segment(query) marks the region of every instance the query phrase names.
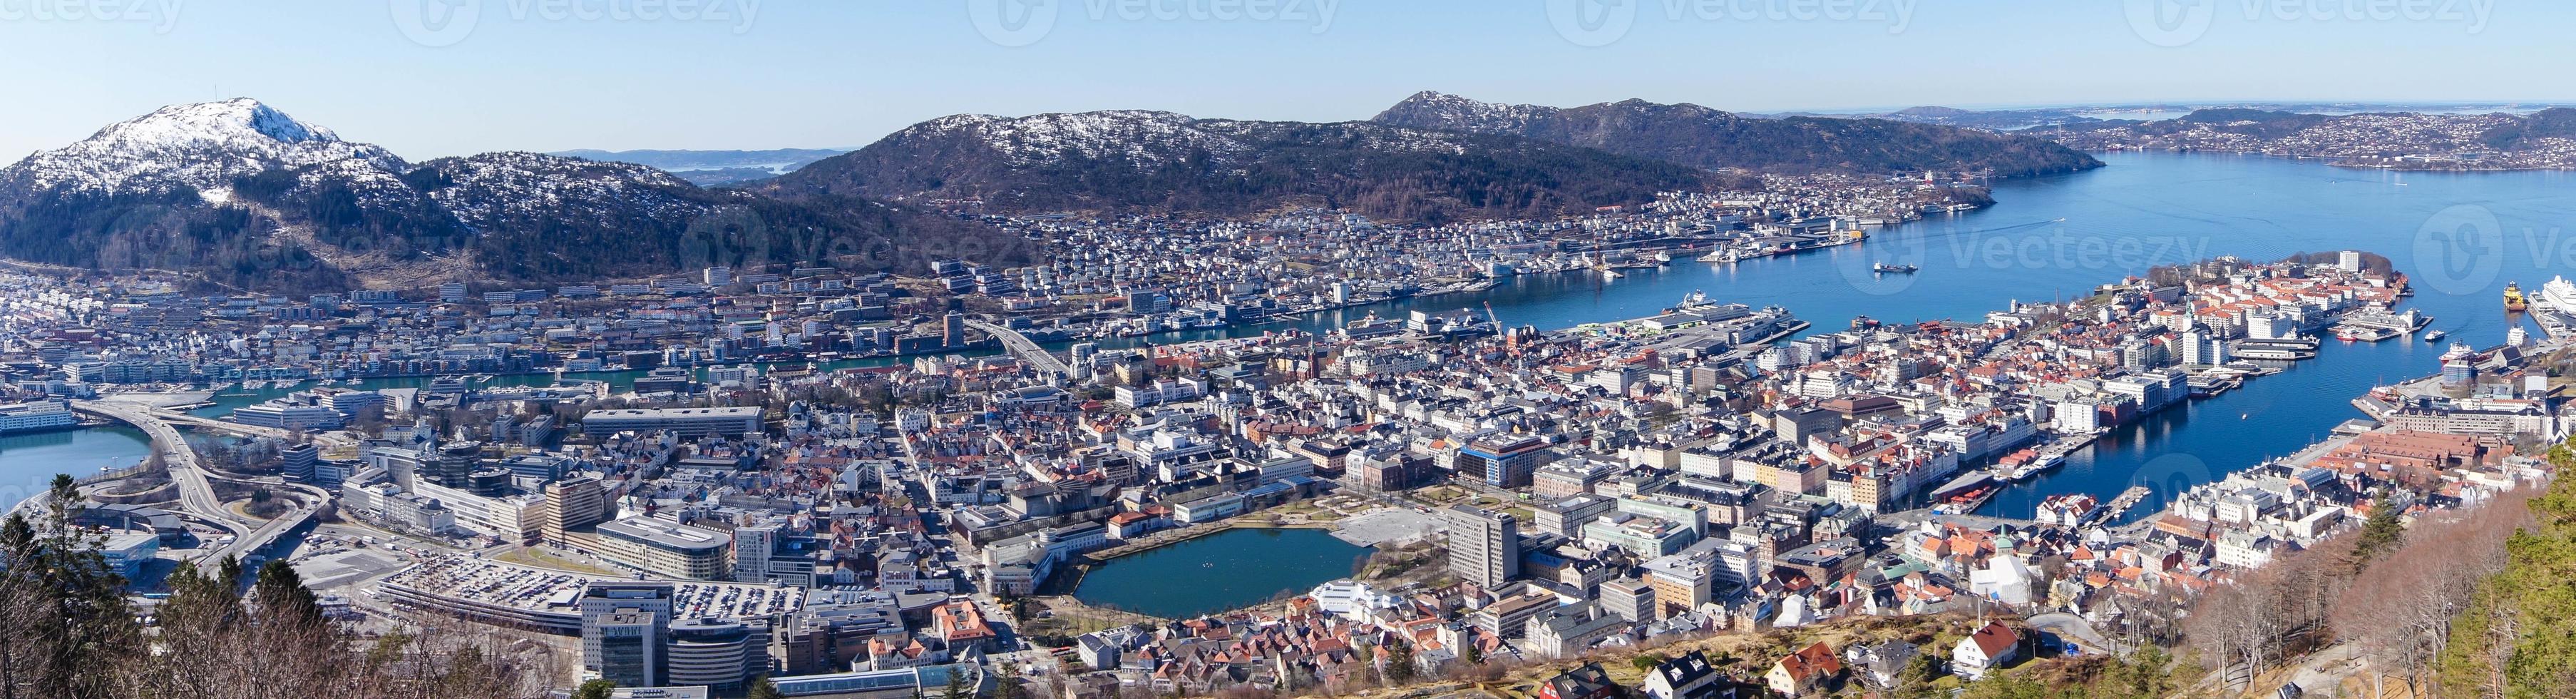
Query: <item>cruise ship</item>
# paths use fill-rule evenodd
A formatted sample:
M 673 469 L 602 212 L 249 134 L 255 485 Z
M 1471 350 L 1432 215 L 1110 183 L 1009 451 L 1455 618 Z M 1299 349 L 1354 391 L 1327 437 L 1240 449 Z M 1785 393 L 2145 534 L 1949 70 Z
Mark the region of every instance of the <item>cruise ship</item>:
M 2544 309 L 2567 314 L 2576 314 L 2576 282 L 2571 282 L 2562 275 L 2543 285 L 2538 295 L 2537 301 Z

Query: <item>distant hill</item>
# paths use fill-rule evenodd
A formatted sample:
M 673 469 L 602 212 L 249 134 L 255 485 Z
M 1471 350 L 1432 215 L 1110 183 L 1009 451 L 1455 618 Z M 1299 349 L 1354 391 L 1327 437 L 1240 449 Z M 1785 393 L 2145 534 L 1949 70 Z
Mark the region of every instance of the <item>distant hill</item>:
M 1636 100 L 1571 108 L 1495 104 L 1434 92 L 1412 96 L 1373 119 L 1377 123 L 1423 129 L 1509 135 L 1703 168 L 1738 168 L 1786 174 L 1833 172 L 1868 174 L 1932 171 L 1988 171 L 2002 177 L 2054 174 L 2101 167 L 2099 160 L 2044 140 L 1970 129 L 1887 120 L 1791 116 L 1762 120 L 1691 104 L 1668 105 Z
M 1325 124 L 1197 119 L 1167 112 L 1108 111 L 1012 118 L 974 115 L 949 116 L 912 126 L 854 153 L 827 159 L 761 185 L 761 191 L 789 199 L 830 194 L 902 201 L 980 199 L 987 212 L 1014 213 L 1063 211 L 1170 212 L 1237 215 L 1287 206 L 1330 206 L 1392 220 L 1436 222 L 1463 218 L 1547 217 L 1651 200 L 1658 191 L 1704 189 L 1713 177 L 1695 168 L 1518 137 L 1434 131 L 1363 122 Z
M 2323 114 L 2254 108 L 2206 108 L 2169 120 L 2081 123 L 2036 128 L 2023 132 L 2087 150 L 2135 149 L 2251 153 L 2321 159 L 2340 166 L 2403 170 L 2507 170 L 2576 169 L 2576 108 L 2548 108 L 2524 116 L 2502 111 L 2479 113 L 2367 112 L 2346 114 Z
M 2497 126 L 2481 134 L 2480 141 L 2489 147 L 2510 150 L 2534 146 L 2539 139 L 2558 138 L 2576 139 L 2576 109 L 2560 107 L 2539 111 L 2515 123 Z
M 862 268 L 916 267 L 924 257 L 968 254 L 993 263 L 1026 260 L 1027 244 L 1014 235 L 944 216 L 852 197 L 811 197 L 789 202 L 740 191 L 706 190 L 652 167 L 530 153 L 495 153 L 412 164 L 377 146 L 351 142 L 251 99 L 175 106 L 105 128 L 86 140 L 0 168 L 0 255 L 31 262 L 97 269 L 159 269 L 183 272 L 216 287 L 306 290 L 358 287 L 401 288 L 450 278 L 537 283 L 654 276 L 708 266 L 830 261 Z
M 598 161 L 634 163 L 666 171 L 701 186 L 735 185 L 762 180 L 796 170 L 813 162 L 848 152 L 852 149 L 701 150 L 644 150 L 610 151 L 583 149 L 548 153 L 552 155 Z

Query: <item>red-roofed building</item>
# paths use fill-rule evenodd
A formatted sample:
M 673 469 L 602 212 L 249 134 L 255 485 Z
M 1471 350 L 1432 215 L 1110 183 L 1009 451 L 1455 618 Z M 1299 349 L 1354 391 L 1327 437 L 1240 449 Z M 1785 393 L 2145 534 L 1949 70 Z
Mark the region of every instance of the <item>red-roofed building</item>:
M 1968 680 L 1976 680 L 1988 671 L 1999 668 L 2019 657 L 2020 637 L 2016 631 L 1999 621 L 1994 620 L 1959 642 L 1953 649 L 1952 672 Z
M 1796 653 L 1780 658 L 1765 676 L 1766 682 L 1772 690 L 1786 696 L 1800 696 L 1824 686 L 1843 671 L 1840 660 L 1832 649 L 1823 642 L 1818 642 Z

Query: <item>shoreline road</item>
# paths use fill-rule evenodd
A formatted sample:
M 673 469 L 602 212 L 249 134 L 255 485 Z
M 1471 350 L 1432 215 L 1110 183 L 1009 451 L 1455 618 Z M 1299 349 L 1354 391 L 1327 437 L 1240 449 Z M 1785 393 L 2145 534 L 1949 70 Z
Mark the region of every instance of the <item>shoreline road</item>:
M 311 496 L 321 492 L 321 499 L 301 504 L 286 514 L 262 523 L 233 515 L 218 498 L 212 481 L 218 476 L 202 464 L 171 421 L 150 408 L 95 401 L 74 402 L 74 410 L 123 422 L 142 430 L 150 438 L 154 452 L 161 458 L 180 494 L 180 509 L 195 518 L 231 532 L 236 538 L 231 544 L 202 552 L 201 557 L 241 556 L 266 547 L 278 537 L 309 520 L 327 501 L 327 493 L 314 489 L 282 485 Z

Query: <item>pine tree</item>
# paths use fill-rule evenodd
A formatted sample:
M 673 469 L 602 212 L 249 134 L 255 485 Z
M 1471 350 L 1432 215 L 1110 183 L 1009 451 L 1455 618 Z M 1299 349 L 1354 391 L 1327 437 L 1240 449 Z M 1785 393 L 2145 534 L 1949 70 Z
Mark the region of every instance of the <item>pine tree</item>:
M 570 699 L 609 699 L 617 685 L 613 681 L 602 679 L 585 681 L 572 693 Z
M 19 696 L 99 697 L 124 696 L 112 685 L 126 658 L 142 652 L 142 631 L 123 595 L 124 581 L 97 551 L 104 538 L 74 525 L 70 518 L 82 505 L 73 478 L 56 475 L 37 521 L 16 513 L 0 522 L 0 687 L 23 688 Z
M 766 676 L 761 676 L 753 679 L 748 690 L 747 699 L 784 699 L 784 696 L 771 680 Z
M 1903 667 L 1895 679 L 1893 690 L 1890 695 L 1894 699 L 1930 699 L 1947 696 L 1933 684 L 1940 676 L 1939 661 L 1936 653 L 1929 651 L 1920 652 Z
M 1386 683 L 1392 686 L 1410 683 L 1417 675 L 1412 646 L 1400 639 L 1391 643 L 1387 649 L 1387 661 L 1383 670 Z
M 312 628 L 327 625 L 318 598 L 308 589 L 292 566 L 282 560 L 272 560 L 261 567 L 250 597 L 266 623 Z
M 2396 545 L 2403 536 L 2404 527 L 2399 518 L 2398 508 L 2388 496 L 2382 495 L 2373 501 L 2371 514 L 2365 522 L 2355 545 L 2354 557 L 2358 565 L 2366 566 L 2371 560 Z

